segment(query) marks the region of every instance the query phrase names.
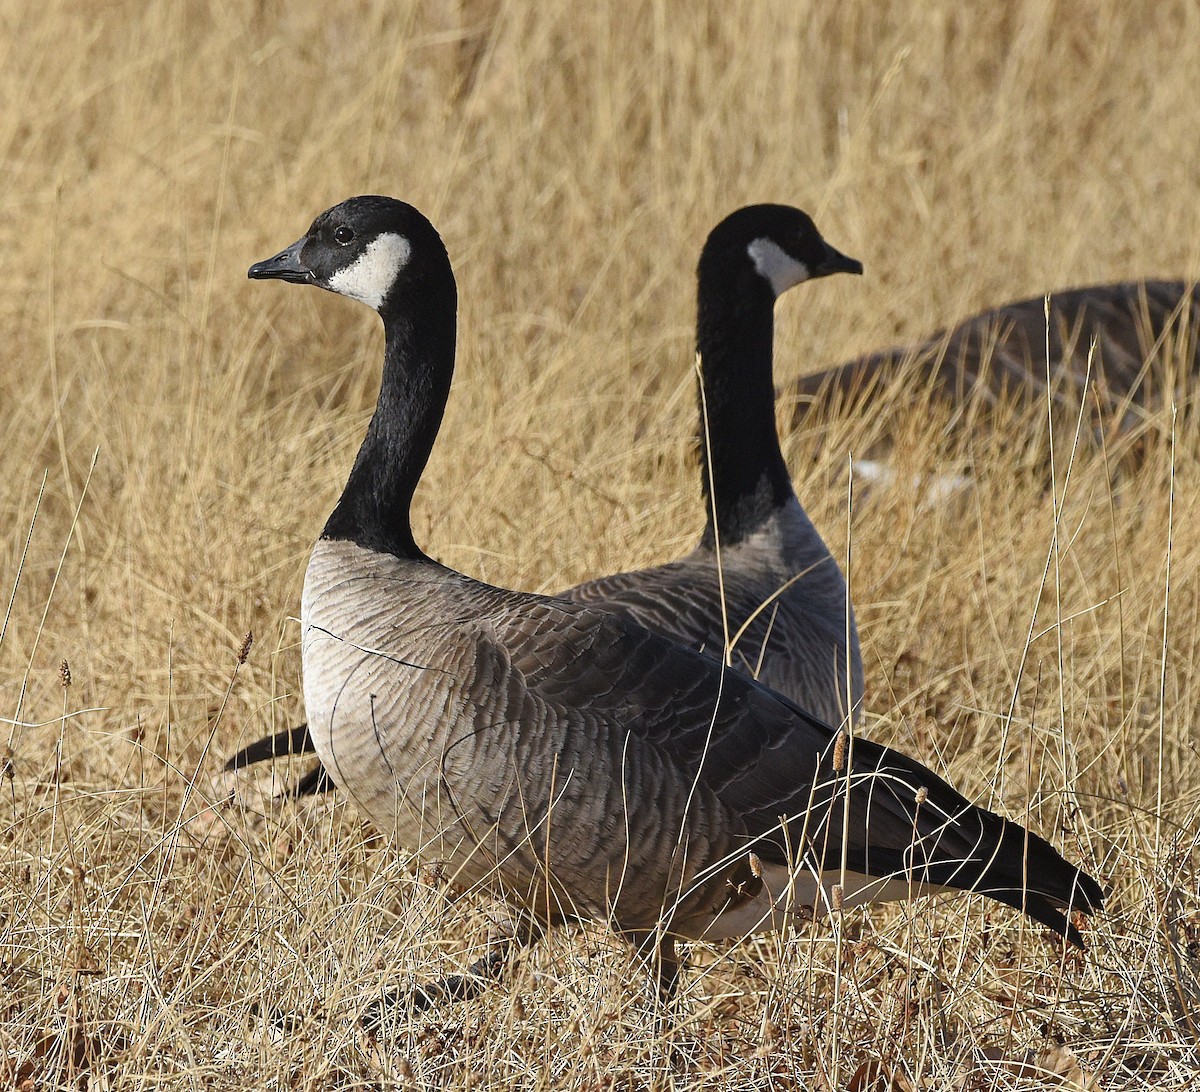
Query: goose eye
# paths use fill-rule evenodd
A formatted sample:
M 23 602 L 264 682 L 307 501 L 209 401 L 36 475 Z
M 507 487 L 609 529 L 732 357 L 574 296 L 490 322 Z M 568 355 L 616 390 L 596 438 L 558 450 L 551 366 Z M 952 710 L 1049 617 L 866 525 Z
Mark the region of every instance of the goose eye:
M 355 235 L 354 231 L 350 227 L 342 225 L 336 228 L 333 234 L 335 241 L 340 245 L 346 245 L 354 239 Z

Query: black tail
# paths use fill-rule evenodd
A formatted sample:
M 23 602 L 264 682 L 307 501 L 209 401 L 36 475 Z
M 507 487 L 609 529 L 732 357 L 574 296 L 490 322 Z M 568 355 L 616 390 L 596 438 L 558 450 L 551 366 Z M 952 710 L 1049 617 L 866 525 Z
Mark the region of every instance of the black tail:
M 225 772 L 238 770 L 254 764 L 281 756 L 313 754 L 315 750 L 307 724 L 302 724 L 292 729 L 282 731 L 272 736 L 262 738 L 241 749 L 224 764 Z M 316 769 L 307 774 L 295 785 L 289 794 L 295 797 L 320 794 L 332 790 L 335 786 L 327 771 L 321 764 Z
M 873 845 L 863 857 L 870 856 L 869 874 L 878 875 L 879 866 L 891 859 L 891 869 L 908 872 L 922 881 L 982 894 L 1019 910 L 1084 949 L 1083 937 L 1070 919 L 1071 912 L 1096 913 L 1103 908 L 1104 896 L 1099 884 L 1083 870 L 1071 864 L 1043 838 L 1012 821 L 974 805 L 934 773 L 900 753 L 861 740 L 856 742 L 856 766 L 874 749 L 876 769 L 887 775 L 888 792 L 874 790 L 872 803 L 885 829 L 896 818 L 909 829 L 908 844 L 897 854 L 895 845 L 880 852 Z
M 1085 872 L 1069 863 L 1041 837 L 989 812 L 983 812 L 989 820 L 1003 824 L 988 868 L 970 889 L 984 894 L 1024 912 L 1034 920 L 1052 929 L 1080 948 L 1085 947 L 1081 934 L 1069 917 L 1072 910 L 1094 915 L 1103 908 L 1104 896 L 1099 884 Z
M 1104 895 L 1097 881 L 1063 858 L 1047 841 L 1016 823 L 971 803 L 940 777 L 909 757 L 866 739 L 854 739 L 851 769 L 844 774 L 834 769 L 836 746 L 832 741 L 820 759 L 820 781 L 804 814 L 790 821 L 792 847 L 799 827 L 803 827 L 809 860 L 821 871 L 842 860 L 851 871 L 878 878 L 899 877 L 921 888 L 926 885 L 980 893 L 1019 910 L 1082 949 L 1084 939 L 1069 917 L 1076 910 L 1090 915 L 1102 910 Z M 789 850 L 784 844 L 769 845 L 770 835 L 757 845 L 762 857 L 787 862 Z M 752 830 L 756 819 L 767 828 L 770 815 L 748 817 Z M 837 733 L 827 728 L 831 742 Z

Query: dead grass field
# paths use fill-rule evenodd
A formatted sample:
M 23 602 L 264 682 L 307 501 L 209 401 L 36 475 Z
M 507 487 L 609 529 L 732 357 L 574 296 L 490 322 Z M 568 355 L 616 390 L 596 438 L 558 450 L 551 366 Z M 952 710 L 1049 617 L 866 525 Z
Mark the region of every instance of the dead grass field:
M 354 1031 L 354 1015 L 384 985 L 452 970 L 488 935 L 491 906 L 458 901 L 340 805 L 221 806 L 220 760 L 243 742 L 301 719 L 296 614 L 306 554 L 340 488 L 374 401 L 382 335 L 365 310 L 325 295 L 247 283 L 245 268 L 298 236 L 316 212 L 354 192 L 388 192 L 420 206 L 442 230 L 461 282 L 459 369 L 444 430 L 417 502 L 418 537 L 443 561 L 491 581 L 542 591 L 679 554 L 700 531 L 690 362 L 694 260 L 708 227 L 739 203 L 779 199 L 809 208 L 832 243 L 865 261 L 866 275 L 802 288 L 779 304 L 777 371 L 782 380 L 1046 287 L 1144 275 L 1200 275 L 1200 10 L 1191 0 L 877 4 L 621 2 L 342 3 L 2 0 L 0 16 L 0 717 L 0 1085 L 36 1089 L 614 1088 L 837 1089 L 1195 1088 L 1200 1081 L 1200 776 L 1195 718 L 1200 705 L 1200 430 L 1165 413 L 1148 428 L 1137 464 L 1083 445 L 1066 475 L 1073 420 L 1057 420 L 1056 490 L 1010 441 L 940 435 L 936 419 L 904 423 L 901 446 L 916 473 L 955 451 L 973 457 L 980 486 L 953 509 L 930 510 L 899 486 L 847 508 L 846 459 L 871 421 L 785 441 L 800 496 L 850 571 L 867 668 L 867 733 L 912 752 L 972 794 L 1028 821 L 1111 886 L 1110 911 L 1093 924 L 1087 958 L 1067 955 L 1015 915 L 966 898 L 857 915 L 748 945 L 690 949 L 677 1029 L 660 1035 L 650 992 L 624 948 L 600 929 L 554 935 L 485 999 L 425 1017 L 379 1049 Z M 1044 450 L 1043 423 L 1012 421 L 1003 438 L 1027 434 Z

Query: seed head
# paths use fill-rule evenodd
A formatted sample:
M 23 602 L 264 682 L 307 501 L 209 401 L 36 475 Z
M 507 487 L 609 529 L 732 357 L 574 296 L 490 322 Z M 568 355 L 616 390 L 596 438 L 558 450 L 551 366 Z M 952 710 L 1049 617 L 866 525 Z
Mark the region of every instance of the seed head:
M 835 772 L 840 773 L 844 770 L 846 763 L 846 734 L 839 732 L 835 740 L 833 759 L 833 768 Z
M 831 904 L 834 911 L 839 913 L 843 908 L 844 896 L 843 885 L 837 884 L 831 888 Z
M 239 666 L 243 665 L 246 661 L 254 641 L 254 636 L 252 631 L 248 630 L 244 636 L 238 651 L 237 660 Z
M 917 791 L 915 795 L 915 800 L 918 806 L 924 805 L 928 798 L 928 788 L 922 785 Z
M 61 684 L 64 688 L 69 688 L 72 684 L 72 677 L 70 668 L 66 659 L 62 659 L 60 663 L 59 673 Z
M 763 872 L 761 860 L 755 853 L 751 852 L 748 855 L 748 860 L 750 871 L 755 879 L 761 879 Z
M 764 1058 L 769 1056 L 779 1037 L 779 1028 L 774 1022 L 768 1019 L 764 1019 L 761 1028 L 759 1040 L 755 1052 L 757 1057 Z

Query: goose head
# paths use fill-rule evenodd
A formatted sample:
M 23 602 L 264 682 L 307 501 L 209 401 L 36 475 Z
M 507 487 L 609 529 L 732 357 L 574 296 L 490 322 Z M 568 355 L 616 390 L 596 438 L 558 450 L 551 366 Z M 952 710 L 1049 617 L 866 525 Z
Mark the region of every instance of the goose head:
M 699 272 L 702 293 L 706 283 L 735 286 L 739 292 L 759 297 L 766 289 L 774 300 L 791 288 L 805 281 L 838 273 L 862 274 L 862 263 L 842 253 L 826 242 L 809 216 L 799 209 L 787 205 L 761 204 L 741 208 L 722 220 L 710 234 L 701 255 Z
M 432 224 L 412 206 L 388 197 L 364 196 L 350 198 L 319 215 L 301 238 L 272 257 L 250 267 L 248 277 L 313 285 L 366 304 L 381 316 L 385 334 L 383 366 L 376 408 L 345 488 L 321 535 L 324 539 L 350 540 L 366 549 L 414 559 L 424 559 L 413 538 L 409 516 L 411 500 L 435 440 L 451 384 L 455 359 L 457 290 L 447 251 Z
M 363 303 L 385 316 L 391 306 L 405 297 L 404 288 L 418 289 L 432 275 L 443 278 L 450 270 L 443 242 L 427 219 L 412 206 L 392 198 L 379 196 L 359 196 L 348 199 L 320 214 L 301 238 L 272 257 L 251 266 L 247 276 L 252 279 L 280 279 L 288 282 L 313 285 Z

